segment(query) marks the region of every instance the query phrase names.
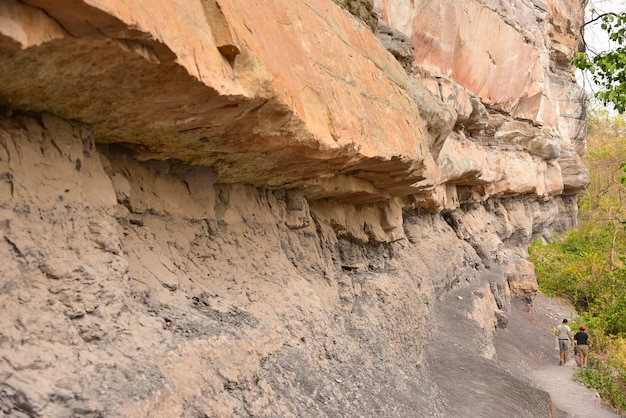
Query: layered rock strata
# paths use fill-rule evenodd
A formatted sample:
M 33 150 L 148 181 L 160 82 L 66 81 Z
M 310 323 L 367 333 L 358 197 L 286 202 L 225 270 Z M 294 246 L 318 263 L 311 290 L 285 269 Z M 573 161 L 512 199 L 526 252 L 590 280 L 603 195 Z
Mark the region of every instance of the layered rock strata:
M 433 308 L 452 289 L 473 289 L 456 309 L 474 324 L 481 361 L 497 360 L 493 339 L 504 325 L 511 296 L 531 301 L 537 285 L 526 249 L 530 241 L 576 224 L 576 196 L 589 180 L 580 158 L 584 150 L 584 109 L 567 59 L 577 47 L 581 11 L 562 1 L 520 1 L 510 6 L 485 0 L 456 2 L 283 0 L 246 1 L 209 0 L 165 3 L 92 0 L 6 0 L 0 4 L 0 187 L 1 271 L 0 411 L 9 416 L 446 416 L 447 394 L 432 382 L 437 359 L 427 354 Z M 551 407 L 542 393 L 494 366 L 492 371 L 539 400 L 531 406 L 519 394 L 502 393 L 513 416 L 547 416 Z

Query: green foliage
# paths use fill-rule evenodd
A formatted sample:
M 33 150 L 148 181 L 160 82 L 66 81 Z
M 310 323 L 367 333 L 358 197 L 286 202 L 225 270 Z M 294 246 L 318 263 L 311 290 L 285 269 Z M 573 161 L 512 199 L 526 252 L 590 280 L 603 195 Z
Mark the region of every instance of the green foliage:
M 626 166 L 623 162 L 626 151 L 626 118 L 602 111 L 589 114 L 588 154 L 584 161 L 590 172 L 592 182 L 579 199 L 579 227 L 555 238 L 552 243 L 545 245 L 535 241 L 529 248 L 530 260 L 534 263 L 540 290 L 547 295 L 568 297 L 577 309 L 594 327 L 612 335 L 626 334 L 626 218 L 626 188 L 622 180 Z
M 626 12 L 620 13 L 607 13 L 592 19 L 589 23 L 600 21 L 600 26 L 608 35 L 610 40 L 617 46 L 610 50 L 597 53 L 590 56 L 587 52 L 578 52 L 572 62 L 579 70 L 591 72 L 593 81 L 602 89 L 594 95 L 605 105 L 612 103 L 620 114 L 626 110 L 626 73 L 624 69 L 626 65 Z
M 596 389 L 603 398 L 611 402 L 616 407 L 626 411 L 626 209 L 626 162 L 626 117 L 611 115 L 608 111 L 592 112 L 588 118 L 589 133 L 587 138 L 588 152 L 583 159 L 591 174 L 591 184 L 579 197 L 579 227 L 555 238 L 550 244 L 545 245 L 537 241 L 529 247 L 530 260 L 534 263 L 540 290 L 547 295 L 567 297 L 581 315 L 572 325 L 585 324 L 589 328 L 594 347 L 593 368 L 579 371 L 578 378 L 586 384 Z
M 591 176 L 591 183 L 581 196 L 579 200 L 580 204 L 580 219 L 583 223 L 599 218 L 615 218 L 623 206 L 622 199 L 626 198 L 624 186 L 621 179 L 624 175 L 623 167 L 624 157 L 626 153 L 626 118 L 619 116 L 612 115 L 606 110 L 591 112 L 588 116 L 587 122 L 589 129 L 587 140 L 588 151 L 584 159 Z
M 602 398 L 610 402 L 615 407 L 621 410 L 626 410 L 626 393 L 624 389 L 625 383 L 623 369 L 615 377 L 615 368 L 610 365 L 606 365 L 598 361 L 592 361 L 592 368 L 582 369 L 578 369 L 575 374 L 576 378 L 582 382 L 588 387 L 596 389 Z
M 612 268 L 608 268 L 612 253 L 626 254 L 626 232 L 621 225 L 616 226 L 608 221 L 600 224 L 584 225 L 577 230 L 571 230 L 559 237 L 555 237 L 552 243 L 544 245 L 536 240 L 530 247 L 530 259 L 535 265 L 540 291 L 550 296 L 562 296 L 570 299 L 578 311 L 584 313 L 585 319 L 610 334 L 617 335 L 626 332 L 626 270 L 623 266 L 625 260 L 620 260 L 619 255 L 614 258 Z

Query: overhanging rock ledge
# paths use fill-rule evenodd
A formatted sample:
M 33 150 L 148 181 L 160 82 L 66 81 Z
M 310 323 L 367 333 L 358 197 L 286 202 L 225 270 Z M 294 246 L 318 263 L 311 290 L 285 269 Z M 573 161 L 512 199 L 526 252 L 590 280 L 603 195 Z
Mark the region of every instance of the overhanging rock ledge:
M 447 1 L 381 0 L 191 0 L 170 2 L 105 0 L 3 0 L 0 7 L 0 255 L 0 414 L 18 417 L 329 416 L 551 416 L 556 411 L 547 394 L 501 365 L 496 347 L 512 303 L 531 303 L 538 289 L 533 265 L 527 261 L 529 243 L 576 225 L 577 196 L 590 180 L 581 158 L 585 150 L 585 109 L 568 59 L 578 47 L 582 9 L 565 0 L 522 0 L 507 4 L 486 0 Z M 443 380 L 441 370 L 485 370 L 461 385 Z M 446 357 L 439 344 L 453 344 Z M 480 396 L 481 403 L 462 401 Z

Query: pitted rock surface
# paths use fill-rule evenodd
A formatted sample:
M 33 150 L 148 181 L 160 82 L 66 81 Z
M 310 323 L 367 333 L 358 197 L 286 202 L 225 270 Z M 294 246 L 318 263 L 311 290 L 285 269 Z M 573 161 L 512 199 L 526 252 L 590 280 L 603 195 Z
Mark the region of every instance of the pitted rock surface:
M 370 416 L 479 416 L 495 410 L 506 416 L 559 416 L 561 406 L 517 367 L 529 358 L 509 343 L 511 335 L 538 336 L 533 320 L 519 322 L 516 304 L 533 302 L 537 287 L 533 266 L 527 260 L 527 244 L 576 225 L 577 196 L 590 180 L 580 158 L 585 148 L 584 108 L 567 57 L 576 50 L 583 11 L 562 0 L 524 1 L 511 5 L 487 0 L 466 2 L 286 0 L 193 0 L 182 2 L 91 0 L 6 0 L 0 3 L 0 362 L 0 414 L 13 417 Z

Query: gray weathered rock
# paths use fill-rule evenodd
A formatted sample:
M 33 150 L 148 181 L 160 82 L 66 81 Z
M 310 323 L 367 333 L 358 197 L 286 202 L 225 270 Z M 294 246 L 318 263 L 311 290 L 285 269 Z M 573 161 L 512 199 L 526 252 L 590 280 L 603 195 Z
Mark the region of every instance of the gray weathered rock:
M 286 1 L 240 2 L 221 0 L 150 2 L 6 0 L 0 3 L 0 378 L 0 415 L 13 417 L 344 416 L 481 416 L 488 412 L 511 416 L 551 416 L 555 411 L 547 394 L 503 367 L 497 341 L 511 329 L 526 332 L 508 310 L 534 299 L 538 288 L 532 265 L 526 260 L 528 243 L 576 225 L 576 196 L 589 180 L 580 158 L 584 150 L 584 110 L 566 58 L 577 46 L 581 12 L 563 0 L 509 4 L 505 2 Z M 476 389 L 485 396 L 475 403 Z

